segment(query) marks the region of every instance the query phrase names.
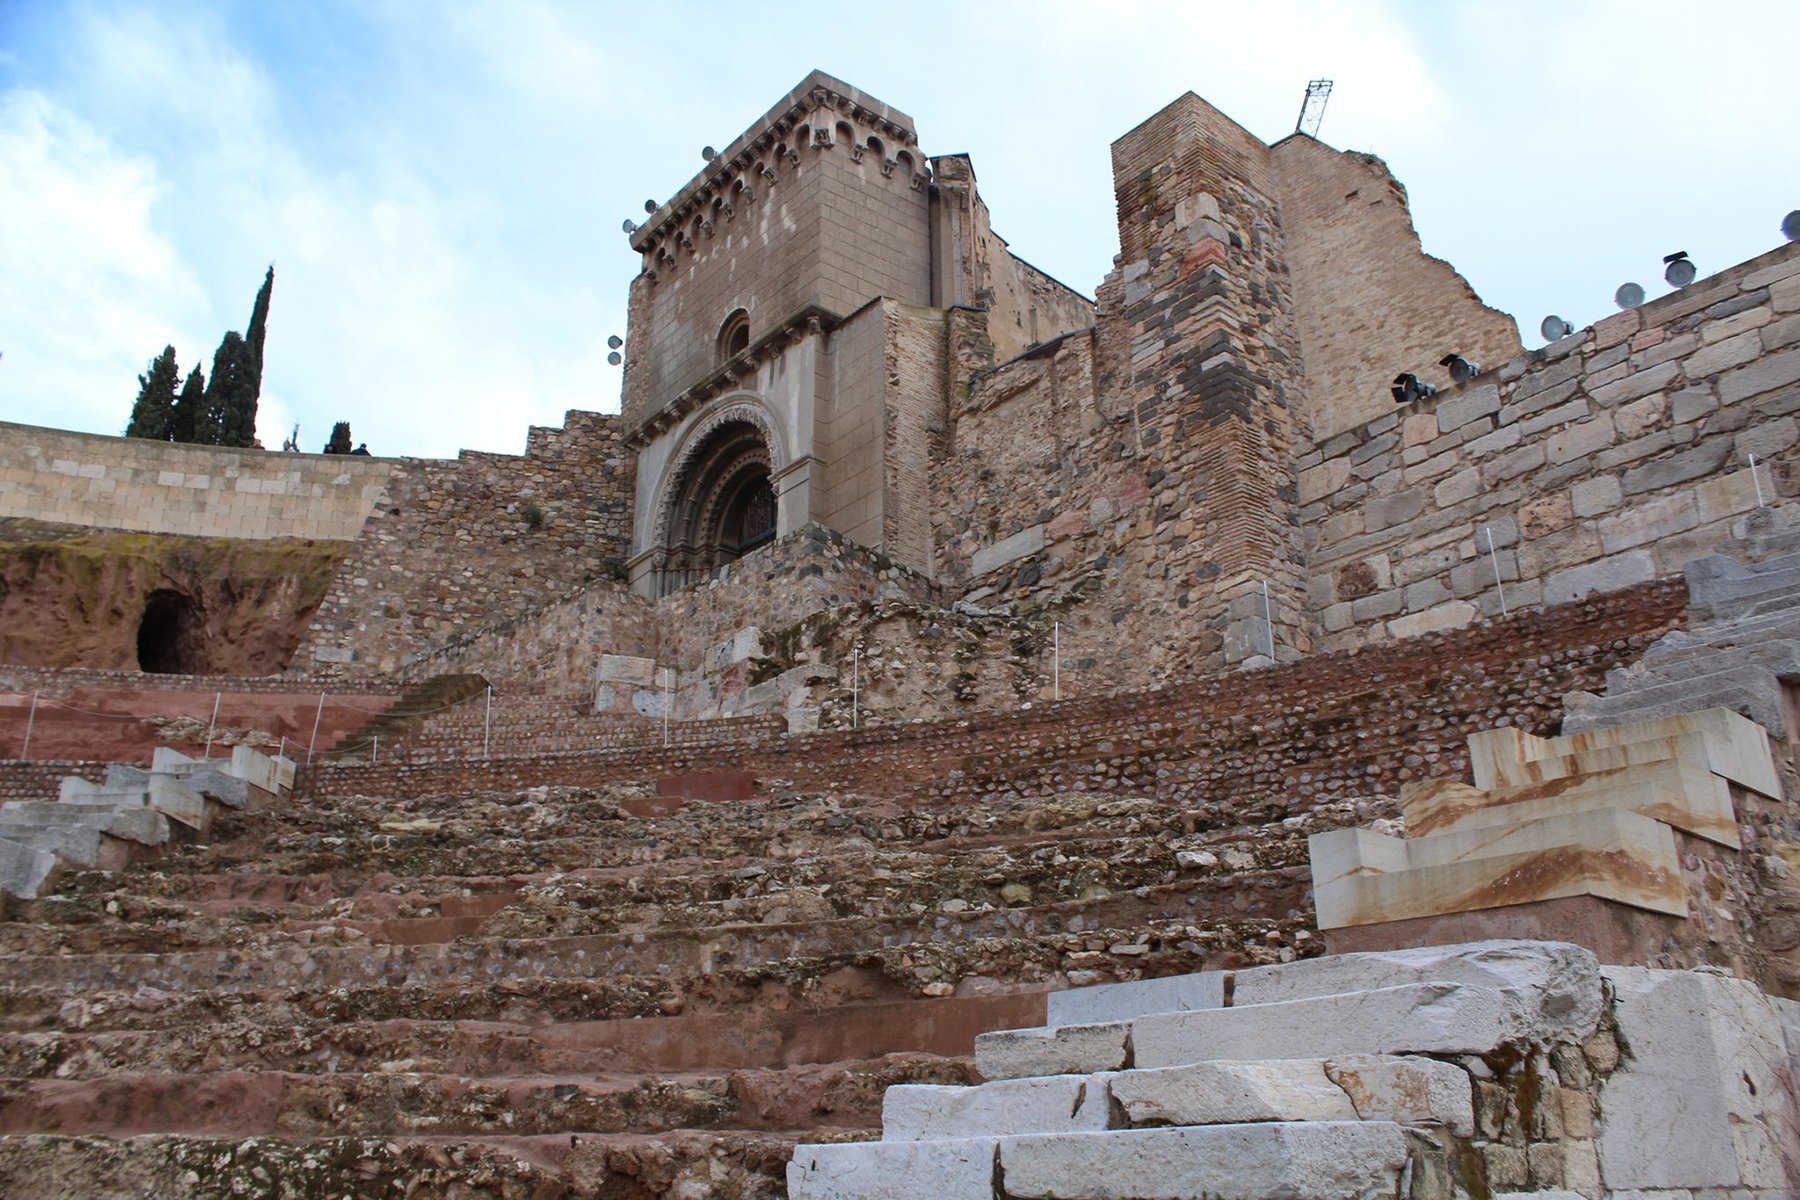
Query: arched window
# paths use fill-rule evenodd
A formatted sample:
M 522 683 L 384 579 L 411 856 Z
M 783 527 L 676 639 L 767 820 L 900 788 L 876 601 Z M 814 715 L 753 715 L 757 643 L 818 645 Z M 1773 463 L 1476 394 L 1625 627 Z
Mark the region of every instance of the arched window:
M 720 568 L 774 539 L 777 533 L 779 505 L 772 478 L 770 450 L 761 430 L 748 420 L 728 420 L 703 438 L 685 458 L 670 486 L 655 589 L 659 596 L 710 578 Z
M 722 364 L 748 349 L 750 343 L 749 322 L 747 312 L 741 308 L 731 313 L 723 324 L 718 337 L 718 362 Z

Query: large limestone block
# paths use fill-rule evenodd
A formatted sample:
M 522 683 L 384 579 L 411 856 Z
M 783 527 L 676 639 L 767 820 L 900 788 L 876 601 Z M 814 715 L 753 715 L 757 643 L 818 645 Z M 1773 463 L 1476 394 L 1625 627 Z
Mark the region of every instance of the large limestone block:
M 115 837 L 150 846 L 165 844 L 169 836 L 168 820 L 160 812 L 141 807 L 116 807 L 106 802 L 14 801 L 0 805 L 0 819 L 35 825 L 67 824 L 78 823 L 92 825 Z
M 1369 1197 L 1393 1195 L 1408 1154 L 1401 1127 L 1386 1122 L 1320 1122 L 1297 1124 L 1263 1123 L 1005 1138 L 999 1143 L 1004 1196 L 1036 1200 L 1053 1195 L 1059 1200 L 1164 1200 L 1176 1196 L 1222 1195 L 1237 1200 L 1290 1200 L 1302 1197 Z
M 883 1141 L 913 1141 L 1040 1133 L 1086 1131 L 1108 1129 L 1110 1112 L 1105 1077 L 1062 1075 L 1048 1077 L 1004 1079 L 972 1087 L 929 1085 L 894 1085 L 884 1093 L 882 1123 Z
M 1532 757 L 1556 757 L 1698 734 L 1706 749 L 1706 767 L 1714 773 L 1773 799 L 1782 795 L 1768 732 L 1763 726 L 1724 706 L 1635 721 L 1524 743 Z
M 22 899 L 35 899 L 51 887 L 62 865 L 55 853 L 37 846 L 0 837 L 0 892 Z
M 1516 826 L 1506 825 L 1404 841 L 1412 866 L 1401 872 L 1359 874 L 1342 869 L 1347 851 L 1328 842 L 1314 850 L 1339 873 L 1335 879 L 1314 881 L 1315 904 L 1320 928 L 1328 929 L 1490 908 L 1569 896 L 1590 895 L 1680 917 L 1687 914 L 1687 898 L 1671 827 L 1629 811 L 1600 809 L 1569 813 Z
M 293 759 L 279 754 L 273 758 L 276 769 L 276 792 L 284 792 L 292 789 L 294 784 L 297 771 L 297 764 Z
M 1441 1125 L 1457 1136 L 1474 1136 L 1473 1087 L 1468 1074 L 1453 1064 L 1420 1057 L 1346 1056 L 1327 1060 L 1323 1065 L 1326 1076 L 1349 1096 L 1359 1119 L 1392 1121 L 1404 1125 Z
M 1608 1188 L 1719 1188 L 1800 1189 L 1800 1111 L 1797 1107 L 1780 1011 L 1751 983 L 1717 974 L 1610 966 L 1603 969 L 1615 993 L 1614 1011 L 1627 1052 L 1621 1066 L 1601 1087 L 1598 1147 L 1602 1179 Z
M 1477 829 L 1489 829 L 1510 823 L 1519 825 L 1590 809 L 1611 808 L 1634 812 L 1733 849 L 1740 848 L 1738 825 L 1727 782 L 1707 769 L 1703 762 L 1671 756 L 1589 773 L 1568 774 L 1539 781 L 1484 790 L 1444 778 L 1405 784 L 1400 794 L 1409 842 Z
M 797 1145 L 787 1168 L 788 1195 L 794 1200 L 993 1200 L 997 1143 L 991 1137 L 953 1140 Z
M 1221 1060 L 1322 1058 L 1335 1054 L 1481 1054 L 1513 1041 L 1544 1040 L 1544 1029 L 1521 1014 L 1497 989 L 1444 982 L 1431 982 L 1248 1006 L 1144 1016 L 1133 1021 L 1130 1027 L 1134 1066 L 1141 1069 Z
M 154 748 L 151 767 L 151 771 L 178 771 L 184 769 L 190 769 L 200 762 L 170 747 L 159 746 Z
M 1699 730 L 1652 735 L 1586 748 L 1552 752 L 1548 747 L 1566 739 L 1538 739 L 1511 727 L 1471 733 L 1468 741 L 1476 788 L 1483 790 L 1530 786 L 1551 780 L 1676 759 L 1691 763 L 1761 794 L 1779 797 L 1779 780 L 1764 729 L 1728 710 L 1709 710 L 1726 714 L 1758 735 L 1757 742 L 1744 746 L 1711 738 Z M 1624 731 L 1639 725 L 1672 726 L 1684 722 L 1682 717 L 1609 728 Z M 1590 735 L 1574 735 L 1568 741 L 1584 741 Z
M 227 773 L 271 794 L 280 790 L 279 771 L 274 759 L 249 746 L 233 746 Z
M 1589 949 L 1569 943 L 1518 939 L 1489 940 L 1395 950 L 1332 955 L 1240 971 L 1234 977 L 1234 1002 L 1239 1005 L 1261 1004 L 1428 982 L 1452 982 L 1497 989 L 1520 1014 L 1518 1019 L 1544 1029 L 1549 1037 L 1581 1039 L 1595 1031 L 1604 1008 L 1603 986 L 1598 959 Z
M 1222 1006 L 1225 971 L 1207 971 L 1154 979 L 1096 985 L 1047 993 L 1046 999 L 1046 1023 L 1052 1026 L 1120 1021 L 1154 1012 L 1181 1011 Z
M 989 1080 L 1064 1074 L 1083 1074 L 1118 1069 L 1126 1065 L 1129 1026 L 1123 1022 L 997 1031 L 977 1035 L 975 1042 L 976 1065 L 980 1073 Z
M 599 682 L 615 682 L 638 686 L 649 686 L 657 681 L 655 660 L 646 657 L 608 654 L 602 654 L 596 676 Z
M 1280 1061 L 1212 1061 L 1172 1067 L 1123 1071 L 1109 1078 L 1110 1091 L 1133 1125 L 1217 1125 L 1269 1121 L 1338 1121 L 1359 1119 L 1359 1114 L 1345 1091 L 1330 1080 L 1320 1059 Z

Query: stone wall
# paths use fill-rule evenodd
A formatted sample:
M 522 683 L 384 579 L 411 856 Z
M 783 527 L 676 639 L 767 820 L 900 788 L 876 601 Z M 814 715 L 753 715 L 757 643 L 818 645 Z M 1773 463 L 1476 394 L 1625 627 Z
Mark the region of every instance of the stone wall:
M 1411 221 L 1405 189 L 1375 156 L 1338 151 L 1298 133 L 1270 148 L 1280 185 L 1282 224 L 1306 366 L 1308 413 L 1314 438 L 1322 440 L 1381 416 L 1392 406 L 1389 391 L 1393 378 L 1404 370 L 1437 385 L 1450 382 L 1440 360 L 1452 352 L 1492 368 L 1517 356 L 1522 349 L 1514 319 L 1485 305 L 1451 265 L 1424 253 Z
M 497 684 L 527 683 L 549 693 L 586 694 L 593 688 L 602 654 L 648 660 L 651 675 L 667 665 L 684 677 L 705 674 L 706 653 L 749 628 L 779 637 L 798 638 L 798 625 L 829 609 L 894 600 L 920 601 L 933 595 L 924 579 L 823 526 L 812 525 L 730 564 L 714 580 L 653 602 L 633 594 L 615 582 L 601 582 L 497 624 L 478 629 L 419 659 L 408 670 L 414 676 L 467 671 L 482 673 Z M 736 657 L 725 667 L 742 667 L 751 654 Z M 763 654 L 758 636 L 755 655 Z
M 1304 604 L 1322 621 L 1323 646 L 1331 649 L 1460 625 L 1501 610 L 1501 585 L 1509 608 L 1553 604 L 1669 575 L 1723 542 L 1800 515 L 1800 466 L 1794 459 L 1800 401 L 1800 246 L 1787 246 L 1602 322 L 1454 388 L 1301 450 L 1299 488 L 1311 572 Z
M 620 447 L 619 418 L 571 410 L 562 428 L 533 427 L 524 456 L 465 451 L 455 460 L 398 460 L 382 503 L 369 519 L 295 655 L 294 668 L 329 674 L 396 673 L 433 647 L 521 613 L 593 580 L 621 575 L 629 544 L 634 462 Z
M 107 529 L 209 538 L 349 540 L 355 538 L 388 480 L 394 460 L 367 457 L 272 453 L 256 450 L 181 445 L 0 423 L 0 516 Z

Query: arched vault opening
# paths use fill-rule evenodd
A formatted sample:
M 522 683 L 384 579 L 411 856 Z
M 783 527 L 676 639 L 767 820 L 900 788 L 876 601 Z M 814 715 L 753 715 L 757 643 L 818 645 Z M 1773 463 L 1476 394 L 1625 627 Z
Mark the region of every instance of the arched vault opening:
M 139 668 L 146 673 L 200 674 L 205 672 L 205 634 L 203 616 L 190 596 L 173 589 L 157 589 L 147 596 L 138 631 L 137 644 Z
M 777 527 L 777 496 L 773 485 L 771 452 L 763 429 L 749 420 L 727 420 L 710 431 L 685 458 L 670 486 L 664 525 L 666 539 L 659 556 L 657 594 L 662 595 L 710 577 L 719 568 L 775 538 Z

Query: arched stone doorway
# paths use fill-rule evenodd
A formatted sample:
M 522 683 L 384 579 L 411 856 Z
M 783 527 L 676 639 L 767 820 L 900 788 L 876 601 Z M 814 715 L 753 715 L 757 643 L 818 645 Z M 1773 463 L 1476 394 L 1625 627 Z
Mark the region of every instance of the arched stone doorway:
M 137 637 L 138 667 L 146 673 L 200 674 L 205 672 L 204 651 L 205 635 L 203 618 L 192 597 L 173 589 L 156 589 L 146 599 Z
M 708 578 L 722 566 L 774 539 L 778 525 L 778 500 L 772 478 L 773 464 L 767 435 L 759 424 L 744 417 L 720 421 L 688 451 L 671 482 L 656 567 L 658 596 Z

